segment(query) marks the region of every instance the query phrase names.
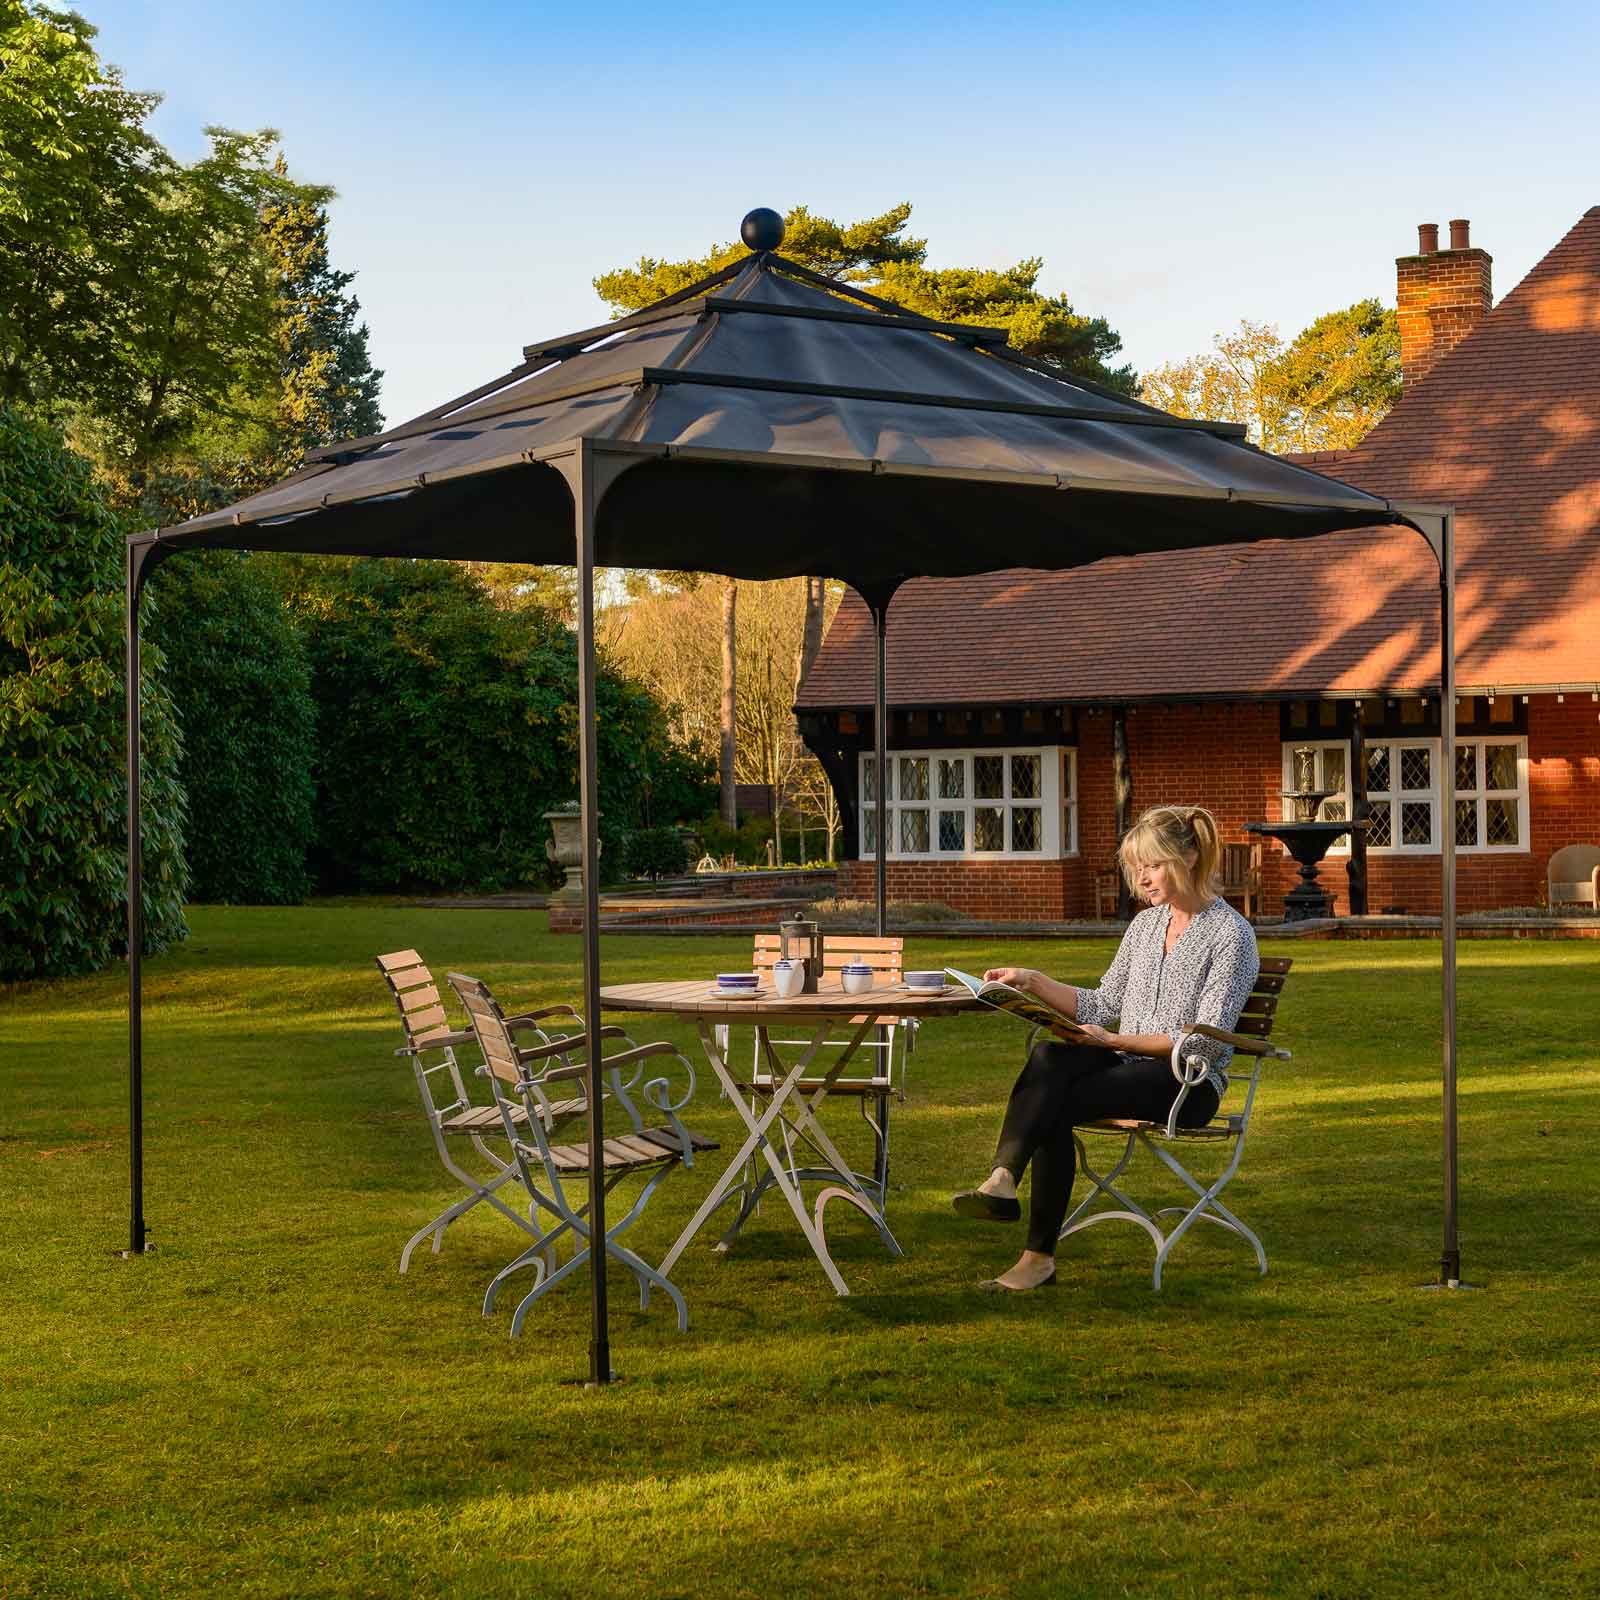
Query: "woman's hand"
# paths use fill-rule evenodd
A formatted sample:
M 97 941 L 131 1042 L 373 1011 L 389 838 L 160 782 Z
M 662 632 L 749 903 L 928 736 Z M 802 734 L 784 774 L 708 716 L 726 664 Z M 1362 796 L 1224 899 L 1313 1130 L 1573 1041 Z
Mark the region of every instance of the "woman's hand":
M 984 973 L 984 981 L 1002 983 L 1025 993 L 1034 993 L 1034 981 L 1041 976 L 1036 970 L 1015 968 L 991 968 Z
M 1123 1047 L 1120 1036 L 1113 1033 L 1101 1026 L 1093 1024 L 1081 1024 L 1083 1033 L 1096 1043 L 1111 1049 L 1119 1049 Z

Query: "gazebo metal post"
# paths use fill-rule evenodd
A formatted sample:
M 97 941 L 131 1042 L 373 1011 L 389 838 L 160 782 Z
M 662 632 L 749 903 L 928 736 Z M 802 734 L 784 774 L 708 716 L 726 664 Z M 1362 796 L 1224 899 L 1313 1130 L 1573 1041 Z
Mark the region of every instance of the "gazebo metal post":
M 1363 823 L 1372 813 L 1366 790 L 1366 757 L 1363 701 L 1358 695 L 1352 706 L 1351 725 L 1349 783 L 1351 798 L 1351 820 Z M 1366 829 L 1358 826 L 1350 833 L 1347 872 L 1347 888 L 1349 911 L 1352 916 L 1365 916 L 1369 911 L 1367 868 Z
M 127 956 L 128 960 L 130 1196 L 129 1243 L 124 1258 L 146 1253 L 148 1232 L 143 1205 L 142 1115 L 142 954 L 144 935 L 142 872 L 141 762 L 141 683 L 139 609 L 145 580 L 162 554 L 153 538 L 128 541 L 125 580 L 125 692 L 127 835 Z
M 1126 717 L 1128 708 L 1120 704 L 1113 708 L 1112 721 L 1114 824 L 1118 853 L 1116 857 L 1117 915 L 1120 921 L 1127 923 L 1133 915 L 1132 893 L 1120 863 L 1120 846 L 1131 825 L 1132 778 L 1128 751 Z
M 603 1386 L 611 1381 L 606 1270 L 603 1115 L 598 892 L 597 710 L 594 635 L 594 579 L 595 523 L 598 501 L 595 454 L 587 441 L 579 441 L 567 478 L 573 494 L 576 533 L 579 671 L 580 783 L 583 847 L 584 1016 L 586 1020 L 587 1090 L 589 1101 L 589 1189 L 587 1218 L 589 1230 L 591 1299 L 590 1385 Z
M 1454 596 L 1455 588 L 1454 509 L 1444 511 L 1439 520 L 1440 613 L 1441 783 L 1442 802 L 1441 835 L 1441 917 L 1443 1040 L 1444 1231 L 1440 1283 L 1449 1288 L 1459 1287 L 1461 1281 L 1457 1223 L 1456 872 Z
M 889 775 L 887 766 L 886 707 L 886 620 L 892 590 L 868 597 L 875 628 L 875 679 L 874 732 L 876 787 L 875 879 L 876 935 L 881 938 L 887 934 L 886 903 L 886 867 Z

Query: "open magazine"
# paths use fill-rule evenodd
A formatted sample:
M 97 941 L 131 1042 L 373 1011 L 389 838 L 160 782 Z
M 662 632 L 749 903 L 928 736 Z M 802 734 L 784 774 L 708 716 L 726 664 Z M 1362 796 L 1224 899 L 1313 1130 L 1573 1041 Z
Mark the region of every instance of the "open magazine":
M 1007 1012 L 1032 1025 L 1038 1026 L 1067 1042 L 1104 1047 L 1103 1042 L 1088 1033 L 1075 1021 L 1038 998 L 1007 984 L 990 981 L 947 967 L 944 971 L 948 977 L 966 987 L 978 1000 Z
M 1063 1041 L 1107 1048 L 1103 1041 L 1086 1032 L 1078 1023 L 1044 1002 L 1009 985 L 990 981 L 948 967 L 943 969 L 948 977 L 966 987 L 977 999 L 1048 1031 Z M 1261 1038 L 1253 1038 L 1204 1024 L 1190 1023 L 1184 1026 L 1184 1032 L 1199 1035 L 1228 1044 L 1241 1054 L 1291 1060 L 1290 1052 Z

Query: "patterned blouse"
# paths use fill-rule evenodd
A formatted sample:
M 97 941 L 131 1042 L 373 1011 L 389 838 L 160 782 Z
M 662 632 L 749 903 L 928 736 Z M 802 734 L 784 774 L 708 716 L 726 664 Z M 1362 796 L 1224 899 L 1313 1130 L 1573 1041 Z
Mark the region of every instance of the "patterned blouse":
M 1183 1024 L 1195 1021 L 1232 1031 L 1259 973 L 1259 957 L 1251 924 L 1219 897 L 1196 913 L 1169 953 L 1164 949 L 1171 907 L 1149 907 L 1131 920 L 1117 954 L 1097 989 L 1077 988 L 1077 1020 L 1129 1034 L 1165 1034 L 1175 1039 Z M 1208 1062 L 1206 1080 L 1221 1094 L 1227 1087 L 1226 1067 L 1234 1051 L 1222 1042 L 1192 1036 L 1185 1047 L 1185 1060 Z

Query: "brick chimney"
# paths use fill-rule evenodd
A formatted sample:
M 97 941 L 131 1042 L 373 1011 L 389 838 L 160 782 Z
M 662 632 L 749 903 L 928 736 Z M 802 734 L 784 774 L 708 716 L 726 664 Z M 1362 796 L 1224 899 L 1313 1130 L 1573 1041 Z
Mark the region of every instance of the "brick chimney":
M 1457 218 L 1449 222 L 1450 247 L 1441 251 L 1437 223 L 1419 224 L 1418 254 L 1397 258 L 1397 305 L 1404 382 L 1409 388 L 1422 379 L 1491 310 L 1491 255 L 1469 244 L 1469 221 Z

